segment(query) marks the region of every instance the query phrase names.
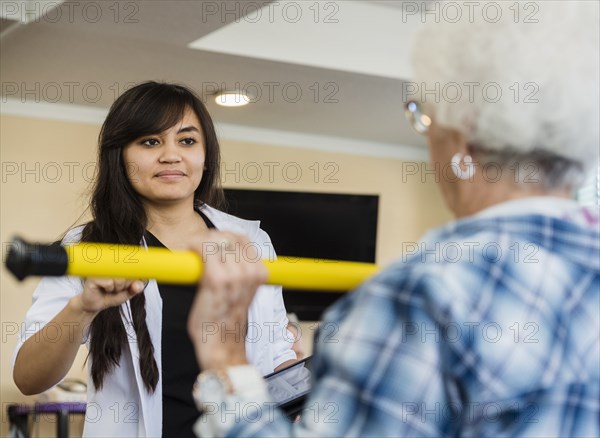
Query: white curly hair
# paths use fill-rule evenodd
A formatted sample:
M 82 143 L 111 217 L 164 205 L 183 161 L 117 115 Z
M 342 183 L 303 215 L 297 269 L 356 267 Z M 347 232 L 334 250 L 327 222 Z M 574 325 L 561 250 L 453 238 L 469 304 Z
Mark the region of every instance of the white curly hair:
M 505 165 L 517 158 L 529 158 L 541 166 L 549 187 L 575 188 L 582 183 L 582 174 L 597 166 L 600 152 L 599 128 L 600 120 L 599 60 L 600 54 L 599 1 L 549 1 L 527 2 L 481 2 L 481 7 L 470 12 L 464 7 L 466 2 L 444 2 L 435 4 L 441 13 L 437 16 L 425 15 L 426 23 L 416 36 L 413 54 L 414 79 L 421 89 L 437 91 L 433 93 L 422 93 L 421 99 L 440 125 L 455 129 L 465 135 L 468 143 L 485 157 Z M 457 7 L 462 8 L 462 16 L 457 20 Z

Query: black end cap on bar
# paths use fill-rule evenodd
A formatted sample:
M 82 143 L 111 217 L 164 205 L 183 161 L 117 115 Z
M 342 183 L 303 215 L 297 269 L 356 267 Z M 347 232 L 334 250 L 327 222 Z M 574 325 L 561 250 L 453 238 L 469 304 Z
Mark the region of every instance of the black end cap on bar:
M 21 281 L 29 276 L 61 276 L 66 274 L 68 265 L 68 257 L 67 252 L 64 247 L 57 243 L 49 245 L 39 244 L 31 244 L 20 238 L 16 237 L 11 241 L 5 264 L 7 268 L 17 279 Z

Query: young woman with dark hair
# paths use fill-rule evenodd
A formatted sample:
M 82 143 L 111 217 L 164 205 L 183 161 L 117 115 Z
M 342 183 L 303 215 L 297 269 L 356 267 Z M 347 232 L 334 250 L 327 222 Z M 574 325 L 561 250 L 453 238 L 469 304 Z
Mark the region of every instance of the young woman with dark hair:
M 37 394 L 58 383 L 68 373 L 82 341 L 89 344 L 89 365 L 88 411 L 84 436 L 193 436 L 192 427 L 199 415 L 189 389 L 200 371 L 185 327 L 196 288 L 159 284 L 152 280 L 145 286 L 142 282 L 113 279 L 80 279 L 63 277 L 42 279 L 34 293 L 33 304 L 26 316 L 24 335 L 15 352 L 14 380 L 24 394 Z M 62 244 L 85 241 L 185 249 L 191 240 L 207 235 L 211 228 L 245 234 L 264 258 L 275 255 L 269 238 L 256 221 L 245 221 L 222 212 L 224 197 L 220 182 L 220 149 L 211 118 L 203 104 L 193 92 L 179 85 L 146 82 L 127 91 L 115 101 L 102 127 L 99 138 L 98 172 L 90 205 L 93 221 L 68 231 Z M 247 327 L 254 328 L 252 339 L 246 338 L 246 355 L 265 375 L 296 359 L 286 334 L 287 320 L 280 287 L 263 286 L 248 314 Z M 57 327 L 70 334 L 56 339 L 43 333 Z

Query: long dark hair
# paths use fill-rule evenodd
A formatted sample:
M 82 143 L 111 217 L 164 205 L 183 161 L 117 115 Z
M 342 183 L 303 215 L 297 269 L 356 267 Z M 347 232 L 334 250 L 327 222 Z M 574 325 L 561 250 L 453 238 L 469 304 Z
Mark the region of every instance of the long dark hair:
M 201 182 L 194 194 L 194 206 L 206 203 L 218 208 L 224 204 L 224 196 L 220 179 L 220 149 L 211 117 L 200 99 L 189 89 L 180 85 L 152 82 L 145 82 L 125 91 L 112 105 L 99 134 L 98 168 L 90 204 L 93 219 L 84 228 L 81 241 L 139 245 L 147 225 L 147 215 L 139 196 L 130 183 L 123 157 L 123 150 L 125 146 L 141 136 L 160 133 L 170 128 L 182 119 L 184 113 L 188 108 L 194 111 L 202 127 L 205 149 L 205 168 Z M 118 366 L 123 348 L 128 343 L 126 330 L 121 319 L 120 306 L 106 309 L 97 314 L 91 325 L 91 338 L 90 351 L 92 380 L 97 391 L 102 388 L 105 376 Z M 140 355 L 139 359 L 142 378 L 147 392 L 153 392 L 160 378 L 146 322 L 145 297 L 143 292 L 130 300 L 133 323 Z

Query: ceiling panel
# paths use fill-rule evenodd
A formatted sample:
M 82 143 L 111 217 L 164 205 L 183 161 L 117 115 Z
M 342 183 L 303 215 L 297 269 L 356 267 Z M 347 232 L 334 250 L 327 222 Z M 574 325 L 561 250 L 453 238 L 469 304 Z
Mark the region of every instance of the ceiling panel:
M 25 101 L 59 102 L 107 108 L 118 94 L 133 83 L 151 79 L 186 83 L 194 88 L 203 98 L 216 122 L 259 128 L 322 135 L 400 145 L 424 146 L 423 139 L 412 133 L 403 119 L 401 104 L 402 80 L 327 67 L 300 65 L 276 59 L 271 60 L 188 48 L 188 43 L 216 32 L 226 26 L 234 26 L 244 18 L 235 14 L 244 11 L 244 2 L 157 1 L 143 2 L 103 2 L 66 2 L 59 7 L 61 15 L 43 17 L 37 21 L 20 26 L 0 39 L 0 70 L 3 100 L 10 98 Z M 224 108 L 216 105 L 209 94 L 217 88 L 246 88 L 258 96 L 252 104 L 242 108 Z M 390 8 L 376 7 L 355 32 L 371 32 L 379 22 L 378 12 L 384 15 Z M 302 38 L 301 34 L 286 43 L 292 53 Z M 355 57 L 366 60 L 369 49 L 364 47 L 356 50 Z M 381 31 L 377 34 L 382 41 L 391 36 Z M 407 53 L 399 53 L 399 57 L 408 57 Z M 251 2 L 264 6 L 265 2 Z

